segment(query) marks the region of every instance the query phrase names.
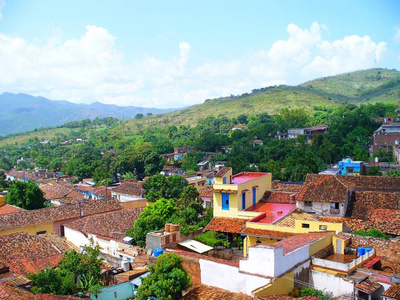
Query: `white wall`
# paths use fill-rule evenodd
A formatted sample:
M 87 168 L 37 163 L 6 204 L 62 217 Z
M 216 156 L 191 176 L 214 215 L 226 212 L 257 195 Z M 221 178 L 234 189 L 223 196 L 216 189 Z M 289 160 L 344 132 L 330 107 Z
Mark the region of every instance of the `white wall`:
M 310 270 L 310 282 L 316 289 L 325 291 L 333 293 L 333 296 L 336 297 L 344 295 L 348 295 L 352 293 L 354 286 L 352 282 L 345 281 L 341 277 L 326 273 L 313 270 Z
M 244 293 L 248 295 L 252 295 L 252 291 L 263 286 L 267 284 L 271 281 L 270 279 L 252 275 L 241 273 L 239 272 L 239 268 L 232 266 L 215 262 L 210 260 L 200 259 L 201 279 L 202 284 L 208 285 L 227 290 L 232 292 L 239 293 Z
M 70 228 L 65 225 L 64 224 L 65 232 L 65 238 L 79 248 L 81 246 L 89 245 L 90 243 L 89 239 L 82 233 L 73 229 Z
M 254 274 L 259 274 L 265 276 L 276 277 L 284 273 L 299 263 L 309 259 L 309 246 L 307 245 L 283 256 L 283 247 L 276 248 L 272 246 L 263 245 L 259 245 L 248 248 L 248 256 L 247 260 L 240 260 L 240 270 Z

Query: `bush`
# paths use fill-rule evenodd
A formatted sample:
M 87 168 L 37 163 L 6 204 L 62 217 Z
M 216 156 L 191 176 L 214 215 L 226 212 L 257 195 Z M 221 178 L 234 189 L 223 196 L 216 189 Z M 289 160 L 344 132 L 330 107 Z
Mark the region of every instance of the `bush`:
M 385 239 L 389 238 L 389 236 L 383 233 L 377 229 L 373 228 L 371 228 L 367 231 L 361 230 L 354 231 L 351 233 L 363 236 L 367 236 L 381 238 Z

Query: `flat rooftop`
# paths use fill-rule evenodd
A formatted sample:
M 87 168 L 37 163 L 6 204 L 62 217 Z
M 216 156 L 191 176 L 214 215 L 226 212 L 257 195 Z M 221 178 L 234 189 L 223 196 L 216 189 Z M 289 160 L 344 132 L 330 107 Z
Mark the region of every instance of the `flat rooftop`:
M 239 184 L 247 182 L 269 174 L 270 173 L 252 172 L 243 172 L 232 176 L 232 184 Z
M 258 202 L 258 203 L 246 209 L 246 211 L 262 212 L 266 215 L 261 219 L 256 222 L 259 223 L 271 224 L 283 217 L 285 216 L 296 208 L 296 204 L 271 203 L 264 203 Z

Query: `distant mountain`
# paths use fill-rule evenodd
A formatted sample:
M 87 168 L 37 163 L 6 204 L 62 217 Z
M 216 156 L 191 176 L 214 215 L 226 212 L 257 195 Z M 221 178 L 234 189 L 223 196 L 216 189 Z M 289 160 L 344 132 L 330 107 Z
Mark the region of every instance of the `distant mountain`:
M 129 106 L 124 107 L 113 105 L 102 104 L 98 102 L 90 104 L 76 104 L 66 101 L 54 101 L 41 97 L 36 97 L 26 94 L 4 93 L 0 95 L 0 136 L 15 133 L 24 132 L 43 127 L 52 127 L 62 125 L 69 121 L 78 120 L 89 119 L 108 117 L 112 117 L 120 119 L 129 119 L 134 118 L 136 114 L 140 113 L 146 115 L 147 113 L 158 114 L 174 111 L 176 109 L 161 109 Z

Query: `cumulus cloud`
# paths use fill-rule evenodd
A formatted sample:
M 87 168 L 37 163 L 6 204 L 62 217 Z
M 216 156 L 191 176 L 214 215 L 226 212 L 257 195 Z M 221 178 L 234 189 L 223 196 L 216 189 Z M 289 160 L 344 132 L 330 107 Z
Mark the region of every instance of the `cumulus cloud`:
M 328 29 L 322 24 L 315 22 L 308 28 L 303 29 L 295 24 L 288 24 L 287 29 L 287 38 L 275 42 L 268 49 L 263 49 L 229 60 L 222 58 L 218 60 L 194 64 L 191 60 L 191 45 L 183 41 L 176 46 L 176 56 L 169 59 L 162 59 L 149 55 L 128 63 L 124 58 L 124 53 L 118 50 L 116 37 L 103 28 L 88 24 L 85 32 L 81 37 L 63 42 L 61 28 L 51 28 L 52 35 L 44 46 L 38 46 L 18 37 L 10 36 L 0 33 L 0 64 L 2 68 L 0 75 L 0 91 L 22 92 L 45 96 L 51 99 L 63 99 L 75 102 L 98 102 L 153 107 L 179 107 L 195 104 L 211 98 L 240 94 L 254 89 L 277 84 L 297 84 L 318 77 L 373 67 L 376 62 L 381 60 L 386 50 L 386 42 L 374 42 L 369 36 L 362 37 L 355 35 L 347 36 L 342 39 L 331 41 L 324 39 L 324 34 Z

